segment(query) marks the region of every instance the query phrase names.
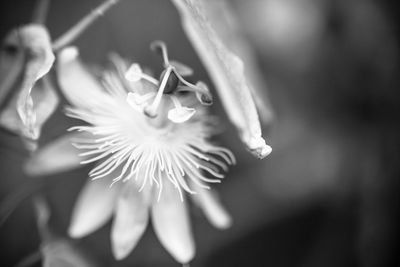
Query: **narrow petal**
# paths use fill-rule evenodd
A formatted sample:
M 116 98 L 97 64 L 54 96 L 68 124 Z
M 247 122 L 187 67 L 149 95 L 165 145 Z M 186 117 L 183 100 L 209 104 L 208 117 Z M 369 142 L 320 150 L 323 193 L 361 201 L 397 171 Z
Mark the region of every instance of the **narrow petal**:
M 180 107 L 178 108 L 174 108 L 168 111 L 168 119 L 175 123 L 182 123 L 187 121 L 188 120 L 195 114 L 196 110 L 192 108 L 184 107 Z
M 268 85 L 264 79 L 257 62 L 257 58 L 251 46 L 244 36 L 240 23 L 235 15 L 236 15 L 229 0 L 203 0 L 205 11 L 209 20 L 219 37 L 228 48 L 242 59 L 244 63 L 246 76 L 249 83 L 249 87 L 258 110 L 262 123 L 268 124 L 272 122 L 274 114 L 267 94 Z
M 155 232 L 161 243 L 172 256 L 180 263 L 187 263 L 194 257 L 195 251 L 195 246 L 192 235 L 186 204 L 186 202 L 180 200 L 180 197 L 178 192 L 169 181 L 164 184 L 164 189 L 160 197 L 159 201 L 155 200 L 152 209 L 152 220 Z M 165 181 L 169 180 L 165 176 Z
M 126 257 L 134 249 L 147 227 L 149 214 L 149 209 L 148 196 L 146 200 L 145 192 L 139 192 L 137 188 L 129 180 L 123 187 L 122 192 L 118 199 L 115 212 L 115 217 L 113 222 L 111 236 L 113 256 L 118 260 L 120 260 Z
M 105 177 L 97 180 L 88 180 L 88 181 L 80 194 L 74 208 L 70 225 L 68 232 L 71 237 L 76 238 L 81 238 L 93 232 L 101 227 L 111 218 L 113 211 L 117 194 L 119 191 L 119 187 L 117 184 L 110 188 L 110 181 L 109 177 Z
M 237 128 L 242 140 L 253 154 L 259 158 L 263 158 L 271 152 L 271 148 L 267 145 L 262 137 L 260 122 L 249 85 L 244 73 L 244 68 L 242 60 L 225 46 L 210 24 L 207 18 L 201 1 L 187 0 L 173 0 L 180 13 L 184 29 L 186 33 L 200 57 L 207 70 L 209 75 L 213 79 L 222 102 L 231 121 Z
M 31 155 L 31 156 L 25 164 L 24 169 L 27 174 L 31 176 L 41 176 L 69 170 L 78 167 L 80 163 L 84 158 L 77 156 L 80 152 L 72 143 L 74 139 L 84 136 L 82 133 L 73 133 L 61 137 L 50 143 L 46 145 Z
M 199 188 L 195 191 L 199 193 L 193 196 L 193 197 L 198 206 L 202 209 L 206 217 L 213 226 L 217 228 L 224 229 L 229 228 L 232 223 L 232 218 L 220 202 L 215 192 L 203 188 Z

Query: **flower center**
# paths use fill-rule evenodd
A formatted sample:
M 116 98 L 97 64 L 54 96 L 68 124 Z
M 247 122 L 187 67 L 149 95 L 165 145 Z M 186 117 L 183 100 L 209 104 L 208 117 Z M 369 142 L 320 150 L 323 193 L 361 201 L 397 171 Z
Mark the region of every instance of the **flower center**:
M 191 92 L 195 94 L 199 102 L 204 105 L 212 105 L 212 96 L 207 86 L 202 82 L 192 84 L 183 78 L 183 76 L 191 75 L 193 70 L 183 64 L 169 59 L 166 46 L 163 42 L 157 41 L 151 44 L 151 49 L 162 54 L 164 69 L 160 76 L 160 80 L 158 81 L 149 75 L 143 73 L 139 65 L 133 63 L 126 73 L 125 78 L 133 82 L 137 82 L 142 79 L 157 87 L 157 92 L 150 92 L 140 96 L 138 93 L 129 93 L 127 100 L 135 109 L 140 108 L 147 117 L 154 119 L 159 115 L 160 105 L 163 105 L 163 99 L 168 99 L 167 96 L 169 97 L 174 107 L 168 111 L 168 119 L 175 123 L 182 123 L 190 119 L 195 114 L 195 109 L 183 106 L 180 102 L 180 93 L 185 92 Z M 164 107 L 169 107 L 169 105 L 164 105 Z M 159 121 L 155 124 L 158 125 Z

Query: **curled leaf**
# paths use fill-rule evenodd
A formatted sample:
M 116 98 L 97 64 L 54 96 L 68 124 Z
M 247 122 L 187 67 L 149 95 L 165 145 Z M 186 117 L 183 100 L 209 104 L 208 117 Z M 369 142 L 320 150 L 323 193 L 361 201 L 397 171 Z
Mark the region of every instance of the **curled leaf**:
M 262 158 L 266 156 L 271 152 L 271 148 L 267 145 L 262 137 L 260 122 L 249 85 L 249 83 L 245 76 L 243 62 L 240 58 L 229 50 L 219 37 L 206 16 L 206 11 L 202 1 L 196 0 L 173 0 L 173 1 L 180 13 L 183 27 L 187 35 L 200 57 L 215 85 L 228 116 L 239 132 L 241 138 L 251 152 L 257 157 Z
M 46 80 L 37 85 L 37 81 L 45 76 L 50 70 L 55 59 L 54 55 L 51 48 L 51 42 L 50 37 L 46 29 L 40 25 L 30 24 L 13 30 L 5 39 L 1 53 L 0 93 L 1 107 L 1 125 L 30 139 L 36 140 L 39 137 L 41 126 L 53 112 L 58 103 L 58 98 L 54 91 L 50 82 Z

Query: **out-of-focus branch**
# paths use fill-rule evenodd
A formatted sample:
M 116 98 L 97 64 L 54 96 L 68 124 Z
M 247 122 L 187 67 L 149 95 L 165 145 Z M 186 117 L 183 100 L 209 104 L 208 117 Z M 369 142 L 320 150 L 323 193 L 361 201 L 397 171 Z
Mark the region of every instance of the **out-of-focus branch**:
M 107 11 L 121 0 L 107 0 L 99 6 L 82 19 L 69 30 L 53 42 L 53 51 L 57 51 L 65 47 L 71 43 L 76 39 L 91 25 Z
M 50 4 L 50 0 L 37 0 L 37 1 L 33 14 L 32 19 L 32 23 L 36 24 L 40 24 L 44 25 L 46 21 L 49 8 Z

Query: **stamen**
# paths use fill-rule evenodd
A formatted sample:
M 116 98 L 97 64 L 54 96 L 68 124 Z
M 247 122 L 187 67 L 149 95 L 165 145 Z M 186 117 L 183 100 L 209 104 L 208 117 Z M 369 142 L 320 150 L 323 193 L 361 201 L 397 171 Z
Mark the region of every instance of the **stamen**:
M 195 114 L 196 110 L 192 108 L 184 107 L 181 104 L 176 96 L 172 95 L 170 95 L 170 97 L 175 107 L 174 109 L 169 110 L 168 115 L 168 119 L 175 123 L 182 123 L 187 121 L 188 120 Z
M 177 92 L 183 92 L 187 91 L 196 93 L 196 96 L 201 104 L 206 105 L 211 105 L 213 102 L 213 98 L 206 84 L 200 81 L 196 83 L 196 85 L 192 84 L 188 82 L 178 73 L 177 75 L 178 79 L 186 86 L 180 86 L 177 88 Z
M 145 115 L 149 116 L 149 117 L 153 118 L 157 116 L 157 109 L 161 101 L 167 82 L 172 69 L 171 67 L 168 67 L 165 72 L 164 76 L 160 85 L 156 96 L 154 99 L 153 103 L 149 106 L 145 107 L 144 111 Z
M 176 72 L 177 72 L 182 76 L 191 76 L 193 73 L 193 69 L 192 69 L 186 65 L 180 62 L 173 60 L 170 61 L 170 65 L 171 65 L 175 68 Z
M 131 82 L 137 82 L 141 80 L 142 79 L 147 81 L 151 83 L 156 86 L 159 86 L 159 84 L 158 80 L 147 74 L 142 71 L 139 64 L 135 63 L 133 63 L 125 73 L 125 79 Z

